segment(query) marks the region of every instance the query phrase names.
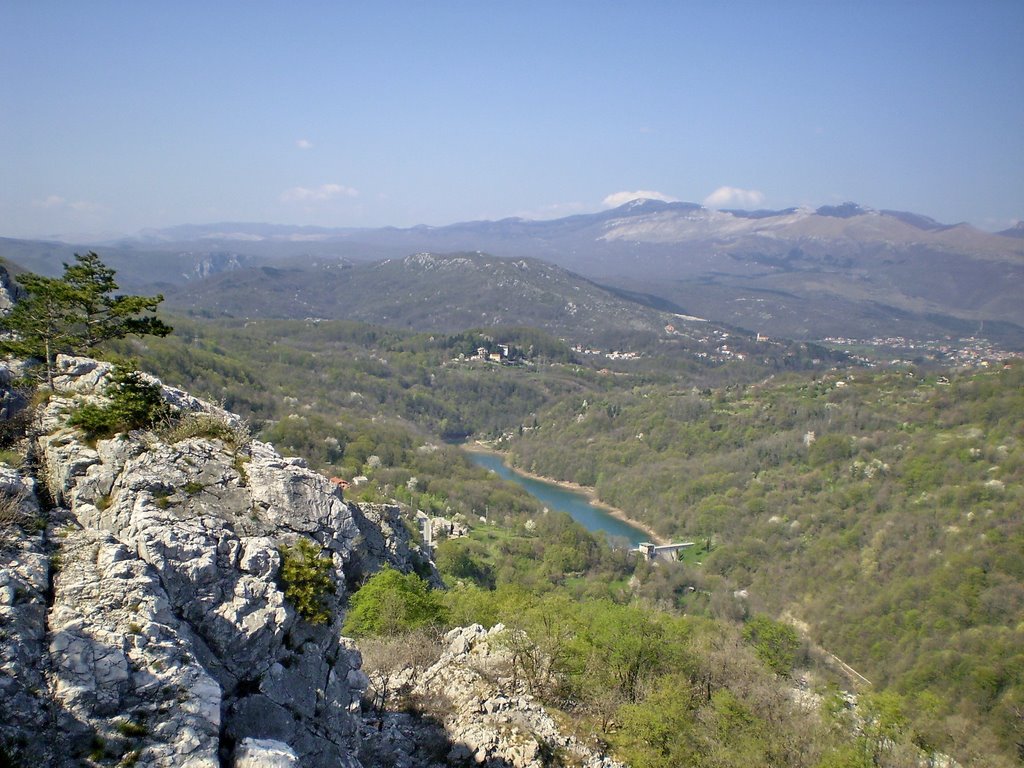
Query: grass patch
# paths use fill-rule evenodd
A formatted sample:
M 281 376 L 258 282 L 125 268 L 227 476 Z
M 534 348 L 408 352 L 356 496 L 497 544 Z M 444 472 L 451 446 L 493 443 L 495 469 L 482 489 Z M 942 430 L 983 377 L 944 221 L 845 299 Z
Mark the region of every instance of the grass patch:
M 0 463 L 2 463 L 15 468 L 19 468 L 23 465 L 25 458 L 24 454 L 19 451 L 11 449 L 0 450 Z
M 24 511 L 23 504 L 26 497 L 23 491 L 12 495 L 6 495 L 0 498 L 0 531 L 6 531 L 18 527 L 24 528 L 32 521 L 33 517 Z
M 183 492 L 188 495 L 191 496 L 201 493 L 204 489 L 204 485 L 197 481 L 191 480 L 186 482 L 182 488 Z
M 148 728 L 144 723 L 131 720 L 121 720 L 115 728 L 122 736 L 129 738 L 140 738 L 148 735 Z
M 240 485 L 247 486 L 249 482 L 248 472 L 247 471 L 246 466 L 252 458 L 241 453 L 236 453 L 232 465 L 238 474 Z
M 715 546 L 710 537 L 698 537 L 690 539 L 683 536 L 680 540 L 693 540 L 694 546 L 679 550 L 676 554 L 678 561 L 690 566 L 696 566 L 702 563 Z
M 243 424 L 232 424 L 219 416 L 203 413 L 188 413 L 160 432 L 165 441 L 173 444 L 187 439 L 204 438 L 219 440 L 234 451 L 242 450 L 251 443 L 252 438 L 247 427 Z

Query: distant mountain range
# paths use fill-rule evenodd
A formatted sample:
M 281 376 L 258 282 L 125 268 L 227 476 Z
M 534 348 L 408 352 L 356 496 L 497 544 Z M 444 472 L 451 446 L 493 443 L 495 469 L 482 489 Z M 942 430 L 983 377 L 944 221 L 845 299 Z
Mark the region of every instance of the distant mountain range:
M 561 267 L 627 295 L 640 295 L 647 302 L 772 335 L 808 340 L 837 335 L 852 337 L 888 336 L 927 337 L 982 335 L 1013 348 L 1024 349 L 1024 226 L 991 235 L 964 224 L 946 225 L 916 213 L 870 209 L 853 203 L 810 209 L 717 211 L 690 203 L 637 200 L 611 210 L 551 220 L 510 219 L 461 223 L 439 227 L 347 229 L 228 223 L 147 231 L 138 238 L 93 246 L 117 269 L 125 287 L 189 285 L 188 294 L 213 290 L 198 285 L 221 272 L 268 267 L 305 270 L 403 258 L 414 253 L 484 252 L 498 257 L 538 259 Z M 0 240 L 0 255 L 33 271 L 52 272 L 78 247 Z M 294 300 L 314 305 L 315 286 L 295 286 Z
M 583 355 L 605 360 L 637 360 L 636 364 L 663 372 L 663 365 L 681 366 L 693 372 L 740 362 L 744 370 L 768 372 L 844 361 L 846 357 L 809 344 L 757 338 L 754 334 L 680 313 L 677 307 L 655 297 L 606 288 L 567 270 L 535 259 L 502 259 L 484 253 L 422 254 L 353 265 L 326 264 L 307 268 L 266 266 L 227 272 L 208 279 L 172 289 L 166 298 L 169 309 L 213 320 L 220 318 L 273 318 L 317 320 L 351 320 L 403 329 L 455 333 L 469 329 L 529 327 L 542 329 L 574 346 Z
M 534 326 L 584 343 L 636 334 L 660 334 L 674 318 L 670 303 L 653 307 L 641 297 L 622 296 L 554 265 L 532 259 L 503 259 L 480 253 L 439 254 L 420 253 L 397 259 L 355 264 L 326 264 L 304 267 L 265 266 L 225 272 L 213 277 L 171 289 L 166 299 L 170 308 L 203 316 L 340 319 L 347 319 L 407 329 L 455 332 L 470 328 L 492 326 Z

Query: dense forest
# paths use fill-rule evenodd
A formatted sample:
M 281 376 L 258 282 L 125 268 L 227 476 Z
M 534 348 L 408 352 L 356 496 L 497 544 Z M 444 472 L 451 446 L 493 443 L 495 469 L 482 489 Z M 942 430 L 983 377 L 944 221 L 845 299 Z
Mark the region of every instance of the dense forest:
M 690 578 L 695 585 L 714 573 L 749 593 L 751 604 L 806 623 L 809 636 L 839 655 L 878 685 L 891 686 L 908 697 L 912 713 L 941 726 L 921 726 L 931 743 L 998 743 L 1009 752 L 1020 739 L 1024 696 L 1024 538 L 1019 515 L 1024 503 L 1024 366 L 1016 362 L 992 371 L 933 374 L 855 371 L 707 392 L 643 388 L 595 400 L 565 399 L 539 414 L 537 427 L 505 441 L 515 461 L 531 471 L 595 486 L 601 498 L 669 535 L 711 539 L 713 548 Z M 681 591 L 678 602 L 684 609 L 694 598 Z
M 449 616 L 505 621 L 533 614 L 521 605 L 501 612 L 507 590 L 526 590 L 531 605 L 562 595 L 585 613 L 594 601 L 672 616 L 706 617 L 720 631 L 732 625 L 739 641 L 754 620 L 797 630 L 806 660 L 836 653 L 872 683 L 898 733 L 897 742 L 946 751 L 969 764 L 1010 765 L 1018 759 L 1024 691 L 1022 483 L 1024 370 L 1020 364 L 972 372 L 877 371 L 861 368 L 774 375 L 750 384 L 728 372 L 719 385 L 632 364 L 600 369 L 539 330 L 497 329 L 459 334 L 415 334 L 344 322 L 264 321 L 216 325 L 184 320 L 173 337 L 121 345 L 167 381 L 215 398 L 247 417 L 260 435 L 326 471 L 361 481 L 354 498 L 397 500 L 413 509 L 460 516 L 470 522 L 471 536 L 441 545 L 437 563 L 450 581 L 464 584 Z M 441 438 L 490 438 L 520 466 L 536 473 L 596 487 L 601 498 L 667 534 L 699 540 L 700 552 L 673 567 L 639 568 L 574 526 L 527 533 L 523 521 L 544 519 L 530 497 L 475 468 Z M 620 725 L 668 695 L 673 682 L 652 676 L 638 697 L 615 700 L 615 721 Z M 473 359 L 476 349 L 502 344 L 518 351 L 514 364 Z M 827 762 L 843 750 L 837 744 L 815 748 L 822 765 L 860 765 L 856 762 Z M 814 679 L 850 686 L 854 679 L 826 671 Z M 570 664 L 557 686 L 576 686 Z M 638 766 L 658 764 L 631 751 Z M 893 751 L 879 764 L 901 764 Z M 481 589 L 491 597 L 472 602 Z M 487 510 L 488 525 L 476 521 Z

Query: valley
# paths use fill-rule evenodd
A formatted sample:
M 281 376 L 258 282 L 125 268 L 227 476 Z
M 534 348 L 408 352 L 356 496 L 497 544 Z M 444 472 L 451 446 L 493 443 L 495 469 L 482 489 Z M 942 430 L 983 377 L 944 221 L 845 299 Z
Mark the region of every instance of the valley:
M 885 690 L 900 691 L 903 711 L 918 733 L 955 752 L 954 740 L 975 756 L 990 752 L 1017 727 L 1013 708 L 1021 690 L 1018 647 L 1024 578 L 1018 567 L 1024 542 L 1017 513 L 1024 501 L 1021 363 L 1012 359 L 970 369 L 867 368 L 855 365 L 744 376 L 716 366 L 692 376 L 630 361 L 587 358 L 552 340 L 533 366 L 449 367 L 448 340 L 346 323 L 250 320 L 221 336 L 218 323 L 183 321 L 184 338 L 147 341 L 130 349 L 167 380 L 221 394 L 234 409 L 242 409 L 275 445 L 306 456 L 326 472 L 371 478 L 358 492 L 367 499 L 393 498 L 436 514 L 461 510 L 472 520 L 483 512 L 492 525 L 504 491 L 473 496 L 471 476 L 443 446 L 423 451 L 439 427 L 460 423 L 458 433 L 488 438 L 522 470 L 594 488 L 598 497 L 670 539 L 697 540 L 703 551 L 676 568 L 657 568 L 640 581 L 640 593 L 677 611 L 734 620 L 762 612 L 796 617 L 809 624 L 812 639 L 837 654 Z M 484 528 L 444 544 L 442 560 L 483 586 L 532 580 L 492 547 L 504 539 Z M 252 371 L 212 389 L 207 375 L 228 364 Z M 526 348 L 508 329 L 488 333 Z M 577 586 L 602 594 L 605 586 L 588 578 Z M 462 410 L 462 391 L 474 391 L 472 411 Z M 421 435 L 394 446 L 395 438 L 409 428 Z M 368 449 L 380 456 L 379 467 L 366 465 Z M 276 403 L 273 393 L 288 391 L 290 400 Z M 974 723 L 970 733 L 956 729 L 958 721 Z M 536 507 L 523 498 L 517 515 Z M 260 360 L 244 364 L 241 349 Z M 308 371 L 299 385 L 290 371 Z M 481 399 L 494 386 L 499 399 Z
M 914 2 L 256 3 L 0 3 L 0 654 L 0 768 L 1024 768 L 1024 0 Z
M 654 541 L 659 544 L 668 542 L 651 529 L 641 528 L 620 510 L 596 504 L 583 487 L 548 482 L 544 478 L 526 475 L 508 468 L 499 454 L 471 448 L 467 450 L 474 463 L 523 488 L 547 508 L 557 512 L 564 512 L 593 534 L 602 533 L 612 546 L 627 546 L 633 548 L 645 541 Z
M 417 514 L 459 524 L 466 532 L 438 542 L 435 565 L 449 588 L 447 608 L 459 621 L 523 625 L 557 659 L 563 641 L 544 635 L 556 610 L 579 639 L 598 644 L 599 623 L 619 611 L 660 638 L 673 621 L 703 621 L 701 643 L 746 642 L 733 664 L 765 637 L 790 638 L 790 621 L 806 633 L 807 647 L 761 658 L 756 684 L 744 692 L 719 678 L 723 694 L 690 701 L 687 711 L 721 723 L 724 696 L 737 696 L 755 723 L 771 723 L 775 705 L 758 696 L 797 675 L 823 701 L 842 685 L 888 713 L 889 741 L 869 743 L 846 726 L 862 756 L 906 766 L 933 750 L 972 765 L 1010 766 L 1021 729 L 1024 532 L 1017 513 L 1023 504 L 1022 362 L 989 338 L 842 334 L 797 341 L 721 323 L 645 291 L 610 287 L 531 258 L 500 258 L 473 251 L 309 266 L 258 266 L 238 260 L 166 288 L 173 336 L 110 342 L 106 353 L 135 360 L 141 368 L 240 414 L 259 438 L 345 484 L 352 504 L 395 504 L 412 526 Z M 608 700 L 571 664 L 543 681 L 547 702 L 584 717 L 591 734 L 647 766 L 643 734 L 673 685 L 667 656 L 640 688 L 628 687 Z M 448 441 L 485 440 L 513 470 L 581 487 L 644 530 L 609 530 L 607 522 L 576 524 L 515 484 L 500 482 Z M 643 563 L 608 544 L 617 535 L 695 543 L 678 562 Z M 725 766 L 791 752 L 764 732 L 719 736 Z M 848 749 L 825 734 L 839 721 L 806 729 L 805 754 L 821 757 Z M 677 756 L 709 749 L 702 730 Z M 711 655 L 694 662 L 688 686 L 705 674 Z M 838 670 L 828 651 L 852 665 L 865 679 Z M 575 686 L 579 710 L 570 706 L 561 685 Z

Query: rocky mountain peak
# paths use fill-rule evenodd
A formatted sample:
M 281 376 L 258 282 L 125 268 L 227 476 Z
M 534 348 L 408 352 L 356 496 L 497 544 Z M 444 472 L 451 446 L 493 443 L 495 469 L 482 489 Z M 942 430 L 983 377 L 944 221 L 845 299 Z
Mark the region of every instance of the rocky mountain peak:
M 840 218 L 848 218 L 875 213 L 872 209 L 865 208 L 853 202 L 845 202 L 839 205 L 829 206 L 831 205 L 822 206 L 816 209 L 815 213 L 820 216 Z
M 447 270 L 473 268 L 478 265 L 471 255 L 459 254 L 438 254 L 427 252 L 421 252 L 406 257 L 402 263 L 406 266 L 424 271 L 433 270 Z M 479 257 L 479 253 L 472 256 Z
M 997 234 L 1005 237 L 1024 238 L 1024 221 L 1018 221 L 1014 226 L 996 233 Z

